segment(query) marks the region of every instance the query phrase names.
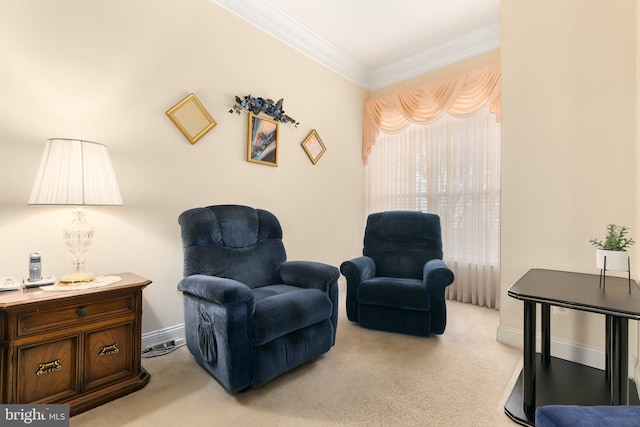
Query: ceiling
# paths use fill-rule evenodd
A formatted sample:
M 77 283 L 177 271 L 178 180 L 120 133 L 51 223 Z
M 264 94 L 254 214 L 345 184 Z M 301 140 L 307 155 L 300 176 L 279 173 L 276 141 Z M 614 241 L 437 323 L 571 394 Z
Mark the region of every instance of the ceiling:
M 499 18 L 500 0 L 211 0 L 220 5 L 364 88 L 375 90 L 499 48 L 500 44 Z

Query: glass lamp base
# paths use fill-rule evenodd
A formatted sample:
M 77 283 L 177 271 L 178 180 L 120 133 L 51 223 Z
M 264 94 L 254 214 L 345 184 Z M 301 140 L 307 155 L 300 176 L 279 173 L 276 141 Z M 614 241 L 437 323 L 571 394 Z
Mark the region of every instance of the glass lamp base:
M 91 244 L 94 232 L 93 228 L 86 221 L 86 213 L 82 207 L 78 207 L 72 212 L 73 220 L 63 231 L 64 239 L 72 261 L 72 271 L 64 276 L 58 281 L 62 284 L 67 284 L 91 282 L 95 279 L 95 274 L 85 271 L 85 258 Z

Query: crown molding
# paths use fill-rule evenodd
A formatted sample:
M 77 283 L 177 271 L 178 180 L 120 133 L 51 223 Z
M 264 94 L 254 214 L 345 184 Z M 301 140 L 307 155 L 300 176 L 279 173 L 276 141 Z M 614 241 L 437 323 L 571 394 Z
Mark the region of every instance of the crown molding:
M 265 31 L 281 41 L 351 81 L 363 87 L 367 86 L 370 72 L 366 67 L 352 58 L 344 52 L 328 42 L 312 30 L 276 7 L 269 6 L 259 0 L 211 0 L 215 3 Z
M 460 37 L 412 56 L 378 68 L 370 71 L 368 90 L 376 90 L 462 61 L 496 50 L 500 48 L 500 30 L 499 25 L 485 27 L 477 31 Z
M 268 5 L 259 0 L 210 0 L 215 3 L 254 25 L 352 82 L 368 90 L 376 90 L 469 58 L 498 49 L 500 45 L 498 25 L 491 26 L 401 60 L 373 70 L 366 67 L 327 41 L 315 32 L 278 8 Z

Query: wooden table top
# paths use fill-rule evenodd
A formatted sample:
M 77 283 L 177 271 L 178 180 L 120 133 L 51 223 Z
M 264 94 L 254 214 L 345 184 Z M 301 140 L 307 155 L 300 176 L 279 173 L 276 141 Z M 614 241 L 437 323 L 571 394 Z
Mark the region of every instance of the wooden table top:
M 539 302 L 585 311 L 612 315 L 634 319 L 640 319 L 640 289 L 635 281 L 620 277 L 607 276 L 605 290 L 600 285 L 600 276 L 596 274 L 581 273 L 540 269 L 531 269 L 508 290 L 508 295 L 519 300 Z
M 5 291 L 0 292 L 0 309 L 5 309 L 14 306 L 47 301 L 55 299 L 82 296 L 93 293 L 97 293 L 111 291 L 118 289 L 124 289 L 135 286 L 145 287 L 152 282 L 147 279 L 132 273 L 120 273 L 111 274 L 108 276 L 117 276 L 123 279 L 116 283 L 82 290 L 56 291 L 47 291 L 43 290 L 38 287 L 28 288 L 22 288 L 17 290 Z

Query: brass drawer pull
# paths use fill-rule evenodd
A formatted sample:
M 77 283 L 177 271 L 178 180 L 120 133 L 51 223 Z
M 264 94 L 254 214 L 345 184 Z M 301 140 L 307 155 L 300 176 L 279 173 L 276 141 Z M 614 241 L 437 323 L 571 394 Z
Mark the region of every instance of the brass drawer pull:
M 81 317 L 83 317 L 87 315 L 88 313 L 88 309 L 85 307 L 81 307 L 77 309 L 77 315 Z
M 40 362 L 37 373 L 35 374 L 38 376 L 56 371 L 62 368 L 62 366 L 60 363 L 60 359 L 51 362 L 41 363 Z
M 108 356 L 114 354 L 119 353 L 118 343 L 114 343 L 114 344 L 106 346 L 102 346 L 99 353 L 99 357 Z

